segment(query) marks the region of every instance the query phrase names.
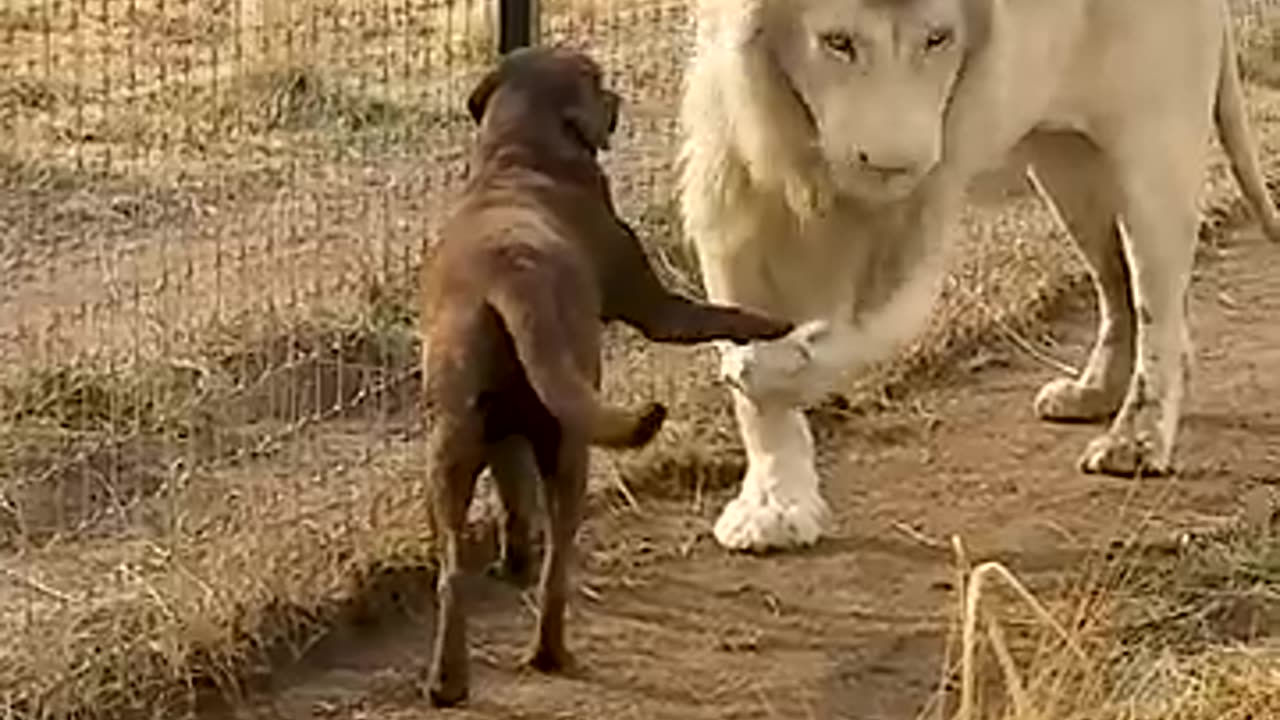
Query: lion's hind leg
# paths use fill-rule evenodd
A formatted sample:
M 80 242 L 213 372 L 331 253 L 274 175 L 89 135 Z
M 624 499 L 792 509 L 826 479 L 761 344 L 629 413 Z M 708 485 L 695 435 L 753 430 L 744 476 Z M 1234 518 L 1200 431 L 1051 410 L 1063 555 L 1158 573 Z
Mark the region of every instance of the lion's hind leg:
M 1033 404 L 1038 417 L 1051 421 L 1090 422 L 1110 418 L 1122 405 L 1134 365 L 1134 319 L 1130 278 L 1126 264 L 1118 220 L 1120 206 L 1119 189 L 1101 151 L 1089 140 L 1080 135 L 1061 133 L 1034 137 L 1031 144 L 1032 180 L 1040 197 L 1053 209 L 1063 230 L 1072 237 L 1089 267 L 1098 300 L 1098 324 L 1094 344 L 1086 364 L 1079 376 L 1056 378 L 1041 388 Z
M 1109 149 L 1121 184 L 1125 246 L 1132 280 L 1136 322 L 1136 364 L 1122 406 L 1107 432 L 1090 443 L 1081 460 L 1083 470 L 1120 476 L 1155 475 L 1171 473 L 1175 438 L 1180 418 L 1190 357 L 1186 296 L 1190 282 L 1198 227 L 1198 200 L 1203 164 L 1200 153 L 1170 149 L 1199 147 L 1194 141 L 1207 135 L 1208 126 L 1173 118 L 1153 122 L 1151 127 L 1131 128 Z

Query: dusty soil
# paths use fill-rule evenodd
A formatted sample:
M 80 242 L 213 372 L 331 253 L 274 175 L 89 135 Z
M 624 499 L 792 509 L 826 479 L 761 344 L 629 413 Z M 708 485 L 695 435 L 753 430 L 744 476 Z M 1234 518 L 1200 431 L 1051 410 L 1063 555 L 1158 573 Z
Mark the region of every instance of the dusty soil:
M 1076 472 L 1075 457 L 1098 427 L 1038 423 L 1029 410 L 1034 391 L 1055 372 L 1010 345 L 987 346 L 905 406 L 842 420 L 822 418 L 823 454 L 829 461 L 825 490 L 836 513 L 832 534 L 811 550 L 760 557 L 728 555 L 706 533 L 732 486 L 717 486 L 701 502 L 690 492 L 637 493 L 638 508 L 602 499 L 582 532 L 581 590 L 571 607 L 570 640 L 581 667 L 568 677 L 544 677 L 520 669 L 518 660 L 532 627 L 531 597 L 489 580 L 476 580 L 472 610 L 473 686 L 470 704 L 448 715 L 457 718 L 829 718 L 901 720 L 916 717 L 938 688 L 956 569 L 947 539 L 960 535 L 974 560 L 999 559 L 1048 595 L 1062 591 L 1090 554 L 1141 532 L 1155 540 L 1213 528 L 1269 498 L 1280 480 L 1280 250 L 1248 228 L 1230 234 L 1204 254 L 1195 279 L 1192 319 L 1197 361 L 1181 438 L 1179 476 L 1135 482 Z M 277 718 L 346 717 L 415 718 L 433 715 L 414 689 L 428 662 L 431 634 L 429 603 L 418 603 L 409 616 L 351 628 L 325 640 L 233 714 Z M 1079 364 L 1090 340 L 1092 302 L 1082 298 L 1066 308 L 1045 339 L 1062 356 Z

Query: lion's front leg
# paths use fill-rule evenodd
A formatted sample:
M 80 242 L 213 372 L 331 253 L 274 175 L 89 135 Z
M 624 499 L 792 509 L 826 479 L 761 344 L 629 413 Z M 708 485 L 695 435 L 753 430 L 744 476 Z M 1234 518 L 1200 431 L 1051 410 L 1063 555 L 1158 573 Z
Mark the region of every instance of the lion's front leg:
M 817 541 L 825 528 L 830 511 L 820 492 L 813 439 L 802 408 L 836 387 L 838 379 L 858 360 L 858 334 L 846 323 L 819 321 L 805 324 L 778 340 L 740 345 L 721 345 L 721 377 L 733 388 L 736 416 L 749 463 L 739 495 L 725 507 L 713 529 L 718 542 L 727 549 L 757 551 L 810 545 Z
M 718 341 L 723 377 L 729 380 L 735 406 L 738 430 L 746 451 L 747 467 L 738 496 L 726 505 L 714 526 L 714 536 L 724 548 L 740 551 L 782 550 L 811 545 L 822 536 L 830 510 L 820 492 L 814 444 L 803 408 L 807 392 L 789 392 L 783 385 L 795 381 L 815 388 L 825 385 L 824 378 L 806 362 L 817 357 L 827 359 L 827 352 L 811 353 L 808 343 L 819 339 L 796 329 L 779 340 L 738 345 Z M 707 252 L 709 245 L 702 245 L 702 265 L 709 296 L 714 301 L 742 306 L 780 317 L 803 317 L 801 288 L 792 288 L 793 295 L 779 295 L 777 284 L 770 283 L 761 269 L 767 261 L 751 252 L 731 253 Z M 769 246 L 751 245 L 748 250 L 769 250 Z M 761 391 L 771 382 L 775 391 Z
M 816 542 L 824 531 L 830 511 L 820 491 L 812 435 L 801 408 L 785 403 L 771 402 L 757 403 L 734 390 L 736 417 L 746 450 L 748 466 L 739 495 L 726 505 L 714 526 L 714 535 L 722 546 L 733 550 L 758 552 L 811 545 Z
M 825 341 L 845 335 L 827 333 L 825 324 L 803 326 L 779 340 L 738 345 L 719 343 L 722 377 L 731 385 L 739 431 L 746 451 L 747 467 L 739 495 L 724 508 L 713 529 L 719 544 L 733 550 L 758 552 L 807 546 L 816 542 L 823 534 L 830 511 L 820 492 L 813 439 L 803 409 L 808 400 L 825 392 L 835 384 L 827 373 L 841 360 L 830 353 Z
M 725 547 L 738 550 L 782 549 L 813 544 L 822 533 L 829 510 L 820 492 L 813 443 L 803 408 L 836 388 L 845 376 L 868 363 L 886 358 L 919 330 L 925 321 L 943 275 L 943 253 L 921 253 L 904 258 L 879 278 L 880 287 L 854 287 L 858 267 L 846 274 L 823 274 L 822 261 L 814 262 L 807 273 L 794 273 L 789 283 L 777 281 L 783 274 L 787 249 L 761 242 L 732 246 L 776 253 L 762 258 L 746 252 L 720 254 L 715 246 L 703 245 L 701 260 L 709 296 L 716 301 L 737 304 L 794 319 L 814 318 L 779 339 L 736 346 L 721 344 L 721 375 L 733 389 L 738 425 L 746 449 L 748 466 L 740 494 L 726 507 L 715 526 L 716 539 Z M 937 225 L 925 223 L 911 229 L 923 235 L 892 238 L 892 247 L 936 247 Z M 851 306 L 854 293 L 879 299 L 856 310 Z M 832 248 L 828 262 L 841 258 L 838 246 Z
M 848 368 L 855 356 L 855 337 L 841 324 L 834 324 L 823 319 L 803 324 L 784 336 L 775 340 L 722 348 L 721 376 L 729 385 L 757 403 L 801 406 L 814 403 L 833 388 L 840 375 Z
M 748 466 L 739 495 L 724 509 L 714 528 L 719 544 L 731 549 L 756 551 L 810 545 L 821 536 L 830 512 L 819 488 L 813 440 L 802 408 L 837 388 L 840 378 L 863 363 L 884 357 L 906 338 L 927 309 L 927 295 L 913 295 L 914 317 L 908 318 L 893 309 L 905 300 L 900 299 L 857 324 L 842 319 L 809 322 L 778 340 L 722 347 L 721 375 L 733 389 L 737 420 L 747 454 Z M 921 288 L 907 288 L 909 294 Z

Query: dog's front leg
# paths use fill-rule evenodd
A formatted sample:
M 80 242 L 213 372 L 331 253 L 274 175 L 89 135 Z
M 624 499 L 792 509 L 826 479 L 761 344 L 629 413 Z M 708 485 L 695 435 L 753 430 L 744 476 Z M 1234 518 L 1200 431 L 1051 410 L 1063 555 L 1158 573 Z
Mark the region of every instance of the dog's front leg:
M 730 340 L 737 343 L 780 338 L 794 328 L 792 323 L 731 304 L 700 302 L 669 291 L 654 272 L 633 229 L 621 219 L 616 219 L 617 233 L 613 247 L 613 267 L 607 274 L 608 280 L 604 289 L 604 316 L 608 319 L 618 319 L 638 329 L 651 341 L 667 343 L 690 344 L 718 340 Z
M 533 491 L 538 485 L 539 473 L 531 445 L 525 437 L 513 436 L 489 445 L 486 452 L 490 475 L 497 489 L 503 508 L 502 522 L 499 529 L 499 556 L 488 568 L 488 574 L 518 585 L 525 585 L 532 558 L 532 520 L 537 509 L 537 501 Z
M 727 340 L 737 343 L 781 338 L 795 328 L 792 323 L 767 317 L 740 307 L 702 303 L 673 294 L 665 294 L 648 302 L 629 309 L 623 319 L 639 329 L 647 339 L 657 342 L 687 344 L 718 340 Z

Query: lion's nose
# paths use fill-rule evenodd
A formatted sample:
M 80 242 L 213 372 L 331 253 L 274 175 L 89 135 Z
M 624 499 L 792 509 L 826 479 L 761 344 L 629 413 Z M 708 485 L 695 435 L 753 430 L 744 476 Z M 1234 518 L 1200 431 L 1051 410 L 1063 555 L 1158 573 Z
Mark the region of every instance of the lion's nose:
M 916 172 L 918 165 L 913 162 L 886 157 L 873 157 L 864 151 L 860 151 L 857 156 L 861 164 L 865 169 L 878 175 L 884 179 L 890 180 L 906 176 L 913 176 Z

